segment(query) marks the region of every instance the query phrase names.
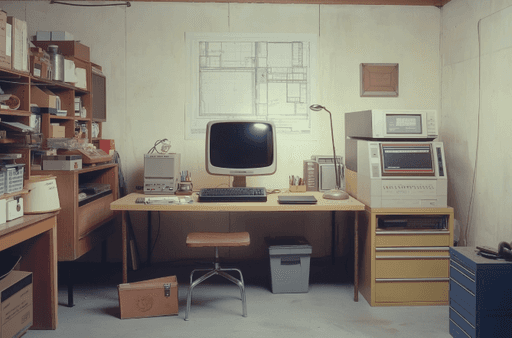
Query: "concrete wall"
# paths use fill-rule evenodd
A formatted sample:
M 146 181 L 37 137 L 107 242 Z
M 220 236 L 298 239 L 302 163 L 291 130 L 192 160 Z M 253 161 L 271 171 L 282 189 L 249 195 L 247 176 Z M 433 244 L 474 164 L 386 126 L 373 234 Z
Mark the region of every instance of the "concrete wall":
M 510 113 L 512 104 L 512 75 L 510 68 L 512 57 L 512 1 L 492 0 L 487 1 L 471 0 L 452 0 L 442 8 L 441 53 L 442 84 L 441 89 L 442 110 L 440 135 L 445 144 L 446 160 L 449 167 L 449 205 L 454 207 L 460 230 L 456 235 L 461 243 L 469 246 L 482 245 L 497 247 L 499 242 L 512 240 L 511 212 L 512 196 L 512 152 L 510 148 L 512 141 L 512 117 Z
M 103 126 L 103 138 L 114 138 L 122 160 L 122 168 L 130 192 L 143 182 L 143 157 L 158 139 L 168 138 L 172 142 L 172 151 L 182 153 L 182 168 L 193 172 L 195 189 L 227 183 L 227 179 L 207 175 L 204 168 L 204 140 L 184 140 L 184 118 L 189 80 L 186 45 L 184 37 L 186 32 L 297 33 L 318 34 L 318 103 L 326 106 L 333 114 L 337 154 L 344 156 L 343 113 L 367 109 L 440 109 L 441 83 L 439 60 L 441 13 L 437 7 L 403 6 L 237 4 L 223 4 L 132 2 L 130 7 L 102 7 L 96 8 L 74 7 L 35 1 L 20 2 L 2 1 L 0 6 L 9 13 L 28 22 L 30 36 L 38 30 L 64 30 L 74 34 L 75 38 L 91 48 L 91 60 L 102 66 L 107 78 L 107 121 Z M 219 213 L 215 214 L 161 214 L 161 226 L 154 254 L 155 260 L 178 259 L 192 253 L 184 244 L 186 233 L 191 230 L 249 230 L 253 240 L 251 247 L 233 252 L 232 256 L 265 257 L 263 236 L 284 234 L 303 235 L 313 244 L 313 256 L 327 255 L 330 251 L 330 214 L 275 213 L 263 215 L 253 214 Z M 317 114 L 314 120 L 319 138 L 279 142 L 278 156 L 279 166 L 276 175 L 248 179 L 249 185 L 271 188 L 286 188 L 289 174 L 302 174 L 302 161 L 314 154 L 331 154 L 328 114 Z M 359 63 L 400 63 L 399 98 L 362 98 L 359 94 Z M 351 225 L 342 214 L 336 214 L 341 236 L 348 236 L 338 254 L 350 252 L 352 246 Z M 131 213 L 143 258 L 144 258 L 146 222 L 145 215 Z M 110 240 L 109 260 L 120 259 L 118 236 Z M 153 217 L 156 238 L 158 214 Z M 192 250 L 194 255 L 205 255 L 201 250 Z

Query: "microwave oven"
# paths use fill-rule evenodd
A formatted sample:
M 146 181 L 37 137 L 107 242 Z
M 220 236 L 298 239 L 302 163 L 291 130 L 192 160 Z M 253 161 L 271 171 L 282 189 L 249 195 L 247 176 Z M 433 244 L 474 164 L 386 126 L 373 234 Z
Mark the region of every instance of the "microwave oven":
M 345 113 L 345 134 L 346 138 L 353 138 L 371 140 L 420 140 L 431 141 L 438 137 L 437 114 L 435 110 L 367 110 L 363 111 Z

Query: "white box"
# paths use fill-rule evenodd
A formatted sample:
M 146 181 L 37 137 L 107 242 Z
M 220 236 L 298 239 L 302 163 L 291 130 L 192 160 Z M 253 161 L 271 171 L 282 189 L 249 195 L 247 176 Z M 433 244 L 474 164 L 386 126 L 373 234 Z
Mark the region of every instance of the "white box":
M 64 31 L 52 31 L 51 34 L 51 40 L 54 41 L 73 41 L 74 39 L 73 35 L 71 33 Z
M 19 217 L 23 216 L 24 212 L 23 204 L 23 200 L 22 196 L 17 198 L 13 197 L 6 200 L 6 221 L 10 221 Z
M 36 34 L 36 40 L 39 41 L 50 41 L 51 39 L 51 32 L 49 31 L 37 31 Z
M 6 217 L 7 208 L 6 205 L 6 199 L 0 199 L 0 230 L 7 227 L 6 226 L 5 224 L 7 220 Z
M 75 68 L 75 64 L 73 60 L 64 59 L 64 82 L 73 83 L 77 82 L 76 81 Z
M 75 68 L 75 75 L 76 79 L 75 80 L 76 82 L 75 86 L 80 88 L 87 89 L 87 82 L 86 73 L 86 69 L 82 68 Z
M 77 170 L 82 169 L 82 159 L 80 155 L 57 155 L 55 156 L 43 156 L 42 166 L 42 170 L 66 170 L 68 171 L 73 170 Z
M 28 72 L 29 70 L 29 51 L 28 46 L 29 46 L 27 22 L 16 18 L 12 16 L 8 16 L 7 21 L 9 23 L 12 25 L 12 50 L 11 54 L 12 58 L 11 63 L 12 69 Z

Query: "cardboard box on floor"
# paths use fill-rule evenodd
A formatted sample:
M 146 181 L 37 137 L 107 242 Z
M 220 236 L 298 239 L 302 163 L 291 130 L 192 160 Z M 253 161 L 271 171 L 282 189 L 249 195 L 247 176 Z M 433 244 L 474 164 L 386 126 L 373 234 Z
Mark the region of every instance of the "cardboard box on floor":
M 127 283 L 118 285 L 118 289 L 120 309 L 120 319 L 149 317 L 169 315 L 178 315 L 178 285 L 176 276 L 170 276 L 131 283 Z
M 1 307 L 0 308 L 0 337 L 4 338 L 21 337 L 33 324 L 33 295 L 32 272 L 27 272 L 13 270 L 6 277 L 0 280 Z

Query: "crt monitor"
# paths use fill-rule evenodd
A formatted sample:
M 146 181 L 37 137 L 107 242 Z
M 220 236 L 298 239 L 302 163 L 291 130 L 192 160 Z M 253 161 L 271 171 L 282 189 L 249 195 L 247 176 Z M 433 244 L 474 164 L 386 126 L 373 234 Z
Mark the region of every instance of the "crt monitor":
M 207 124 L 206 137 L 206 169 L 209 174 L 218 175 L 234 176 L 233 186 L 245 186 L 245 180 L 246 176 L 268 175 L 274 174 L 277 168 L 276 137 L 276 130 L 275 126 L 272 122 L 264 121 L 231 120 L 227 121 L 211 121 Z

